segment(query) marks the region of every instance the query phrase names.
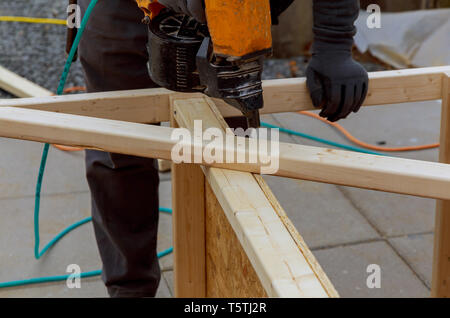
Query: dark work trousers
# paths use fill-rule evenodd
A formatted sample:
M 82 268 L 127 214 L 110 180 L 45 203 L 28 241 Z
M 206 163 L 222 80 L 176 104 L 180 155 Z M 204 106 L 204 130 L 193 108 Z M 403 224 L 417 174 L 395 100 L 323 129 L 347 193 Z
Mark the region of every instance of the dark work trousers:
M 158 193 L 159 177 L 156 169 L 155 160 L 125 155 L 86 150 L 86 171 L 92 199 L 92 210 L 93 224 L 98 247 L 103 264 L 102 278 L 111 297 L 151 297 L 155 295 L 160 279 L 160 269 L 156 254 L 158 218 Z M 79 55 L 84 71 L 88 92 L 108 91 L 157 87 L 149 78 L 146 64 L 148 59 L 146 47 L 147 39 L 147 27 L 140 22 L 143 17 L 134 0 L 99 0 L 92 13 L 79 47 Z M 226 120 L 231 127 L 247 128 L 246 120 L 242 117 Z M 84 13 L 91 0 L 78 0 Z
M 151 297 L 155 295 L 160 279 L 160 270 L 156 252 L 158 220 L 158 192 L 159 178 L 154 159 L 87 150 L 86 155 L 86 171 L 92 199 L 92 210 L 93 224 L 98 247 L 103 264 L 102 278 L 111 297 Z M 87 90 L 92 92 L 148 88 L 157 87 L 149 78 L 146 65 L 148 58 L 146 46 L 147 38 L 147 27 L 140 22 L 143 17 L 134 0 L 99 0 L 92 13 L 79 47 L 79 55 L 84 70 Z M 91 0 L 79 0 L 83 14 Z

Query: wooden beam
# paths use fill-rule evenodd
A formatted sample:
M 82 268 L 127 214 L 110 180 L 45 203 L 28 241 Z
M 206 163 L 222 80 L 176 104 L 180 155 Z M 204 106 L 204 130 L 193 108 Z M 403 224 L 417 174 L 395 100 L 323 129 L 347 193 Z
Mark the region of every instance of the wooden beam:
M 254 176 L 269 201 L 286 228 L 289 232 L 292 238 L 314 272 L 329 296 L 335 298 L 340 296 L 327 276 L 318 262 L 308 247 L 302 236 L 298 232 L 294 225 L 288 217 L 286 213 L 282 207 L 261 175 L 255 175 Z
M 21 98 L 30 97 L 37 97 L 50 96 L 54 94 L 50 91 L 41 87 L 30 81 L 16 74 L 1 66 L 0 67 L 0 88 L 16 96 Z
M 435 223 L 434 244 L 433 274 L 432 277 L 432 288 L 431 292 L 433 297 L 450 297 L 450 200 L 437 200 Z M 449 71 L 443 80 L 443 95 L 441 121 L 440 153 L 439 158 L 440 162 L 450 164 L 450 73 Z
M 180 164 L 176 165 L 172 164 L 172 206 L 173 210 L 172 221 L 174 253 L 174 283 L 175 297 L 188 298 L 201 298 L 206 297 L 206 270 L 205 231 L 206 227 L 205 222 L 205 179 L 202 171 L 199 165 L 191 164 Z M 178 125 L 172 116 L 171 121 L 171 127 L 178 127 Z
M 0 107 L 9 106 L 43 110 L 102 118 L 143 123 L 156 123 L 169 121 L 169 97 L 176 93 L 160 88 L 139 90 L 84 94 L 13 100 L 0 100 Z M 368 96 L 364 104 L 366 106 L 412 102 L 441 99 L 442 95 L 442 79 L 445 72 L 450 70 L 450 66 L 438 67 L 369 73 L 370 80 Z M 306 85 L 306 78 L 270 80 L 263 82 L 265 106 L 260 112 L 263 114 L 286 112 L 292 112 L 315 109 L 312 105 Z M 214 100 L 224 118 L 242 115 L 237 110 L 220 100 Z
M 430 198 L 450 200 L 450 166 L 446 164 L 391 157 L 385 157 L 339 150 L 284 143 L 280 143 L 279 170 L 273 175 L 343 185 Z M 18 108 L 4 107 L 0 109 L 0 136 L 4 137 L 82 147 L 110 152 L 162 159 L 171 160 L 171 150 L 179 142 L 170 138 L 174 128 L 163 127 L 80 116 Z M 258 163 L 237 164 L 229 163 L 207 163 L 211 158 L 204 155 L 202 165 L 255 173 L 260 173 L 262 164 Z M 225 145 L 222 151 L 231 151 L 236 155 L 236 149 Z M 194 147 L 193 141 L 185 141 L 186 147 Z M 247 143 L 247 138 L 236 137 L 240 142 Z M 189 100 L 202 102 L 203 98 Z M 205 141 L 203 148 L 207 145 Z
M 20 98 L 32 97 L 53 96 L 52 92 L 10 71 L 5 68 L 0 66 L 0 88 Z M 161 172 L 165 172 L 170 171 L 171 167 L 171 162 L 164 160 L 158 160 L 158 170 Z M 118 115 L 118 119 L 121 115 L 122 117 L 127 115 L 127 113 L 123 114 Z M 9 100 L 3 100 L 6 104 Z M 41 107 L 36 107 L 36 109 L 41 109 Z M 0 104 L 2 101 L 0 98 Z M 101 118 L 103 116 L 97 116 Z
M 213 226 L 216 232 L 210 239 L 214 241 L 212 250 L 207 249 L 208 256 L 207 262 L 214 262 L 214 275 L 210 275 L 207 286 L 207 294 L 209 286 L 228 287 L 222 295 L 216 288 L 208 292 L 214 296 L 244 297 L 254 297 L 255 293 L 248 286 L 258 286 L 252 278 L 250 283 L 242 272 L 246 268 L 247 260 L 242 264 L 224 260 L 221 255 L 226 254 L 232 259 L 237 255 L 242 258 L 239 242 L 250 262 L 265 291 L 269 297 L 328 297 L 327 292 L 305 256 L 301 252 L 253 175 L 249 173 L 213 168 L 204 168 L 206 178 L 221 208 L 207 209 L 207 219 L 214 223 L 206 226 Z M 207 98 L 195 99 L 175 99 L 173 103 L 174 117 L 180 126 L 193 129 L 195 120 L 201 120 L 203 129 L 214 127 L 220 128 L 224 131 L 228 127 L 213 103 Z M 235 233 L 221 231 L 221 227 L 227 227 L 222 220 L 221 226 L 216 226 L 216 218 L 220 220 L 221 213 L 225 213 L 227 219 Z M 217 241 L 222 242 L 222 249 L 217 251 Z M 239 279 L 246 288 L 240 287 Z M 324 277 L 324 273 L 320 271 L 320 276 Z M 230 245 L 235 240 L 237 244 Z M 222 280 L 217 284 L 217 278 Z M 255 295 L 261 296 L 259 292 Z M 313 258 L 312 254 L 307 254 Z

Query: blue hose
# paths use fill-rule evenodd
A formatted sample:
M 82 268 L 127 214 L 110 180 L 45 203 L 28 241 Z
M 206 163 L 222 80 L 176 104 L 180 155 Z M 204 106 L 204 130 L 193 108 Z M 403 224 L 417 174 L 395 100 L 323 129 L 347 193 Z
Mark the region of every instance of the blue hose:
M 65 235 L 74 229 L 92 220 L 91 216 L 73 224 L 65 229 L 55 237 L 39 252 L 40 239 L 39 230 L 39 223 L 40 201 L 42 184 L 50 145 L 46 143 L 44 146 L 41 160 L 35 192 L 34 225 L 35 242 L 34 253 L 36 259 L 40 259 L 43 255 Z M 73 58 L 77 50 L 80 41 L 90 16 L 98 0 L 92 0 L 89 5 L 82 20 L 81 24 L 65 64 L 63 72 L 57 90 L 57 95 L 62 95 L 63 93 L 65 84 L 72 64 Z M 18 286 L 32 284 L 66 280 L 70 275 L 58 275 L 60 276 L 55 276 L 36 278 L 0 283 L 0 288 Z M 94 270 L 96 271 L 85 272 L 80 274 L 80 278 L 96 276 L 101 274 L 101 270 Z M 172 247 L 157 254 L 159 258 L 172 253 L 173 249 Z M 161 207 L 159 211 L 167 213 L 172 213 L 172 210 L 167 208 Z
M 44 248 L 40 253 L 39 250 L 40 239 L 39 234 L 39 223 L 40 201 L 42 183 L 50 145 L 46 143 L 43 149 L 36 188 L 35 195 L 34 221 L 35 237 L 35 251 L 34 249 L 35 258 L 38 259 L 48 250 L 48 248 L 62 237 L 56 238 L 46 246 Z M 78 46 L 90 16 L 98 0 L 92 0 L 89 5 L 83 18 L 79 29 L 75 38 L 68 57 L 66 61 L 62 75 L 57 90 L 57 95 L 62 95 L 69 71 L 71 67 L 73 59 L 78 48 Z

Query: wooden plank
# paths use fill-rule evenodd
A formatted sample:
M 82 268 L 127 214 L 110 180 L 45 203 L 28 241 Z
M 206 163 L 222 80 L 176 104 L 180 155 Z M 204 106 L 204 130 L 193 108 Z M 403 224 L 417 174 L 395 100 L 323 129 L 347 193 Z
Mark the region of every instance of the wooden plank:
M 16 74 L 1 66 L 0 67 L 0 88 L 10 93 L 15 96 L 22 98 L 29 97 L 37 97 L 50 96 L 54 94 L 50 91 L 41 87 L 30 81 Z
M 329 296 L 306 259 L 299 249 L 253 175 L 249 173 L 213 168 L 204 168 L 205 176 L 237 237 L 268 297 L 325 297 Z M 213 103 L 207 98 L 173 100 L 174 117 L 181 127 L 193 129 L 195 120 L 202 120 L 203 129 L 218 127 L 224 130 L 228 127 Z M 233 291 L 232 289 L 239 280 L 243 280 L 242 286 L 259 286 L 254 281 L 254 277 L 243 275 L 242 271 L 247 270 L 245 257 L 239 269 L 239 264 L 226 260 L 223 255 L 208 252 L 207 263 L 213 263 L 216 277 L 212 286 L 212 291 L 206 293 L 214 295 L 223 284 L 216 281 L 226 275 L 231 280 L 236 280 L 235 284 L 225 283 L 226 289 L 225 294 L 255 296 L 247 287 Z M 216 231 L 214 239 L 221 239 L 219 246 L 230 249 L 229 241 L 233 241 L 234 235 L 228 236 L 226 231 L 220 231 L 221 226 L 207 223 L 208 228 L 210 224 Z M 241 257 L 239 248 L 228 257 Z M 220 213 L 216 207 L 212 213 Z
M 378 156 L 339 150 L 284 143 L 280 143 L 279 169 L 274 175 L 298 179 L 329 183 L 438 199 L 450 200 L 450 166 L 446 164 L 399 158 Z M 171 138 L 173 128 L 133 123 L 57 113 L 9 107 L 0 108 L 0 136 L 12 138 L 66 145 L 153 158 L 171 160 L 171 150 L 179 142 Z M 203 157 L 202 165 L 255 173 L 260 173 L 262 164 L 258 163 L 237 164 L 208 162 L 211 158 L 207 154 Z M 223 150 L 236 154 L 236 149 L 225 145 Z M 247 139 L 236 136 L 235 144 L 239 141 L 245 143 Z M 190 141 L 185 141 L 185 145 L 192 148 L 194 144 Z M 208 143 L 204 142 L 202 152 Z
M 169 121 L 169 97 L 173 92 L 160 88 L 150 89 L 118 91 L 68 95 L 15 99 L 8 99 L 0 100 L 0 107 L 5 106 L 9 106 L 48 111 L 77 115 L 133 122 L 146 123 L 156 123 Z
M 205 182 L 206 195 L 205 199 L 206 203 L 205 229 L 206 233 L 205 241 L 206 259 L 206 296 L 214 298 L 267 297 L 267 294 L 260 282 L 247 256 L 226 217 L 209 184 Z M 187 126 L 191 126 L 196 117 L 201 112 L 204 105 L 191 104 L 189 111 L 181 112 L 176 113 L 178 120 Z M 201 119 L 204 128 L 215 126 L 218 120 L 221 121 L 221 126 L 226 128 L 227 124 L 222 117 L 216 118 L 209 116 Z M 176 98 L 180 99 L 188 97 L 180 95 L 173 98 L 171 104 Z M 174 110 L 172 106 L 172 114 Z
M 10 106 L 51 111 L 102 118 L 143 123 L 156 123 L 169 121 L 169 97 L 176 93 L 163 89 L 151 89 L 83 94 L 38 98 L 10 100 L 0 100 L 0 107 Z M 441 99 L 442 95 L 442 78 L 444 73 L 450 69 L 450 66 L 438 67 L 369 73 L 370 81 L 368 95 L 364 106 L 391 104 Z M 260 112 L 263 114 L 286 112 L 292 112 L 315 109 L 312 105 L 306 85 L 306 78 L 270 80 L 263 82 L 265 106 Z M 224 118 L 241 115 L 237 110 L 220 100 L 214 100 Z
M 450 200 L 437 200 L 435 223 L 434 246 L 433 274 L 432 277 L 432 289 L 431 293 L 433 297 L 450 297 Z M 449 71 L 443 81 L 443 98 L 442 103 L 440 149 L 439 161 L 443 163 L 450 163 L 450 73 Z
M 174 248 L 174 288 L 176 297 L 206 297 L 205 229 L 205 199 L 204 176 L 200 166 L 193 164 L 180 164 L 172 166 L 172 198 L 173 216 L 172 220 Z
M 226 217 L 209 184 L 205 182 L 206 195 L 205 199 L 206 211 L 205 219 L 206 281 L 206 296 L 214 298 L 219 297 L 235 298 L 248 297 L 267 297 L 267 294 L 260 282 L 247 256 Z M 178 120 L 185 125 L 191 125 L 204 105 L 200 105 L 200 108 L 195 109 L 196 104 L 192 104 L 187 112 L 178 113 Z M 217 119 L 209 116 L 203 119 L 203 127 L 213 127 L 216 123 Z M 226 126 L 224 120 L 221 125 Z M 183 98 L 183 96 L 178 96 L 178 98 Z
M 189 297 L 202 298 L 206 296 L 206 282 L 205 219 L 205 179 L 202 171 L 199 165 L 191 164 L 172 164 L 172 204 L 173 212 L 172 219 L 174 254 L 174 283 L 175 297 L 180 297 L 184 298 Z M 172 116 L 171 121 L 171 127 L 178 127 L 178 125 Z
M 324 288 L 329 296 L 335 298 L 340 296 L 327 276 L 318 262 L 308 247 L 302 236 L 300 235 L 282 207 L 261 175 L 253 175 L 273 207 L 280 219 L 283 223 L 300 250 L 311 267 Z
M 206 277 L 207 297 L 216 298 L 226 298 L 267 297 L 267 294 L 262 285 L 257 275 L 228 220 L 210 185 L 206 182 Z

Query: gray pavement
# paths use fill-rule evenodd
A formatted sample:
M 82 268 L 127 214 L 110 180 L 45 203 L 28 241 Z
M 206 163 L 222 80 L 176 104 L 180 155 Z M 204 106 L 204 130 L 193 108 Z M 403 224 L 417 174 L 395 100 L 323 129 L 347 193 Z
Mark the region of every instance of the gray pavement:
M 268 176 L 266 180 L 340 293 L 344 297 L 425 297 L 429 296 L 433 242 L 434 200 Z M 77 264 L 85 271 L 100 269 L 101 265 L 91 224 L 86 224 L 67 235 L 39 261 L 33 258 L 33 217 L 34 191 L 42 149 L 42 144 L 0 138 L 0 261 L 0 282 L 26 278 L 65 274 L 68 264 Z M 47 26 L 0 22 L 0 64 L 51 90 L 55 91 L 64 62 L 65 28 L 60 26 Z M 84 153 L 64 153 L 51 148 L 44 180 L 40 223 L 41 231 L 41 247 L 67 226 L 90 215 L 89 193 L 84 174 Z M 392 106 L 363 108 L 359 114 L 341 122 L 349 131 L 366 142 L 390 146 L 413 145 L 437 142 L 439 135 L 440 107 L 438 101 Z M 69 289 L 64 282 L 0 289 L 0 297 L 106 297 L 106 291 L 99 277 L 82 280 L 81 289 Z M 44 0 L 0 1 L 0 15 L 17 15 L 65 18 L 65 2 Z M 296 114 L 280 114 L 273 116 L 264 116 L 263 120 L 275 124 L 339 142 L 349 144 L 340 134 L 330 127 L 316 120 Z M 173 293 L 173 257 L 169 255 L 161 259 L 163 274 L 158 297 L 171 297 Z M 160 218 L 158 251 L 171 247 L 171 216 L 162 214 Z M 290 76 L 287 60 L 266 62 L 265 78 Z M 366 267 L 372 263 L 381 266 L 381 289 L 369 289 L 366 285 Z M 160 199 L 162 206 L 171 207 L 171 189 L 170 172 L 161 175 Z M 437 149 L 392 155 L 424 160 L 437 161 L 437 153 Z M 67 86 L 83 85 L 81 68 L 77 62 L 71 72 Z M 282 140 L 308 145 L 322 146 L 315 142 L 282 134 Z M 298 58 L 299 71 L 296 75 L 300 76 L 304 68 L 304 58 Z M 13 97 L 0 90 L 0 99 Z

